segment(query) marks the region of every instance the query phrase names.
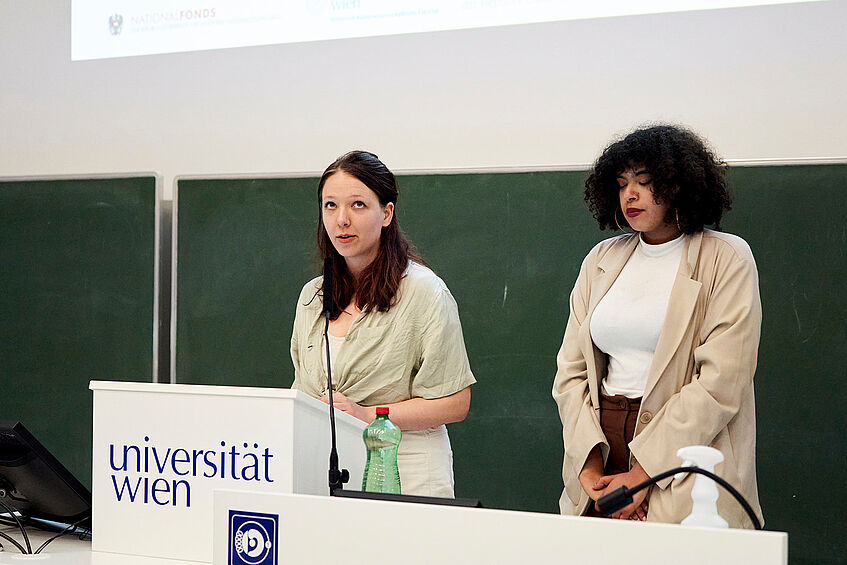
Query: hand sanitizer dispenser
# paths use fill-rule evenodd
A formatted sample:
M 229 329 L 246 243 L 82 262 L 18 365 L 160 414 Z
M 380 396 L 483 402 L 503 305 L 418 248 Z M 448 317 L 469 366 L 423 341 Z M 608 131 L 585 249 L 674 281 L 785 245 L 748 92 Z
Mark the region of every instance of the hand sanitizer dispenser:
M 717 513 L 718 486 L 712 479 L 697 473 L 691 493 L 693 504 L 691 514 L 680 523 L 684 525 L 710 527 L 728 528 L 728 523 Z M 710 472 L 714 473 L 716 465 L 724 460 L 723 454 L 719 451 L 710 447 L 698 445 L 685 447 L 678 450 L 677 454 L 683 461 L 682 466 L 695 466 Z M 676 473 L 675 478 L 682 478 L 686 473 Z

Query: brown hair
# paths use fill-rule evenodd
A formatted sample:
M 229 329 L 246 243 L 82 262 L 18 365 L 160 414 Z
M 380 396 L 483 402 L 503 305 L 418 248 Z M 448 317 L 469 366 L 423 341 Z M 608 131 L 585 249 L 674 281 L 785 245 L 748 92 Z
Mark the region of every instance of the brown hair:
M 338 253 L 325 229 L 322 218 L 322 190 L 328 178 L 340 171 L 356 178 L 376 194 L 381 206 L 385 206 L 390 202 L 396 204 L 399 192 L 395 176 L 379 159 L 375 154 L 363 151 L 351 151 L 338 158 L 324 171 L 319 182 L 317 193 L 319 207 L 317 227 L 317 244 L 322 259 L 333 257 L 333 291 L 330 300 L 330 319 L 335 320 L 355 296 L 357 307 L 364 311 L 375 309 L 381 312 L 388 311 L 395 302 L 395 297 L 401 280 L 410 260 L 422 263 L 421 258 L 398 224 L 396 212 L 389 225 L 382 228 L 376 258 L 355 278 L 351 274 L 343 257 Z

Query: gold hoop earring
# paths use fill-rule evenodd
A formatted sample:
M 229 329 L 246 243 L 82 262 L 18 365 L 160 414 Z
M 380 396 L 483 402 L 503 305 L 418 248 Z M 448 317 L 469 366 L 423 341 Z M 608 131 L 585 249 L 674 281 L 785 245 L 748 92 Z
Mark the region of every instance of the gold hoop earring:
M 683 231 L 680 224 L 679 218 L 678 209 L 676 209 L 675 212 L 676 223 L 680 233 L 683 233 Z
M 621 227 L 617 216 L 617 212 L 618 210 L 616 209 L 614 216 L 616 224 L 619 230 L 620 231 L 624 233 L 634 233 L 634 229 L 632 232 L 628 231 Z

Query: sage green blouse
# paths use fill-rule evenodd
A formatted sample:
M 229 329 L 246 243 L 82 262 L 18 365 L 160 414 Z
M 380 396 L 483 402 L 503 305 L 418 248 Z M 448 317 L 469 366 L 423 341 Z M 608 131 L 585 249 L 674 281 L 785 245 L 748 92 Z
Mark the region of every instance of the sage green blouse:
M 333 388 L 357 403 L 367 406 L 395 403 L 415 397 L 431 399 L 444 397 L 455 393 L 476 382 L 470 368 L 464 343 L 456 302 L 443 281 L 429 269 L 411 261 L 398 288 L 397 303 L 386 312 L 369 311 L 359 314 L 350 327 L 337 359 L 332 359 Z M 291 343 L 291 355 L 295 371 L 293 387 L 317 398 L 327 393 L 325 372 L 321 357 L 325 355 L 323 340 L 324 322 L 320 292 L 323 277 L 318 277 L 304 285 L 298 300 Z

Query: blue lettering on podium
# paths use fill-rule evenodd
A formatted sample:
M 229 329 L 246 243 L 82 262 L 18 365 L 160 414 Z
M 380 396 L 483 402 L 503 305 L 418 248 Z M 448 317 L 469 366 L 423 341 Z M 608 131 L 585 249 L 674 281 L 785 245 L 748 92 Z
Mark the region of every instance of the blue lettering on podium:
M 186 447 L 160 446 L 152 444 L 149 436 L 145 436 L 143 444 L 109 445 L 109 464 L 116 500 L 123 503 L 151 503 L 161 506 L 191 506 L 191 480 L 222 479 L 273 483 L 271 476 L 271 460 L 274 456 L 268 448 L 260 448 L 259 443 L 242 442 L 243 451 L 239 451 L 234 444 L 228 447 L 225 441 L 220 442 L 221 449 L 190 449 Z M 178 479 L 167 475 L 187 478 Z

